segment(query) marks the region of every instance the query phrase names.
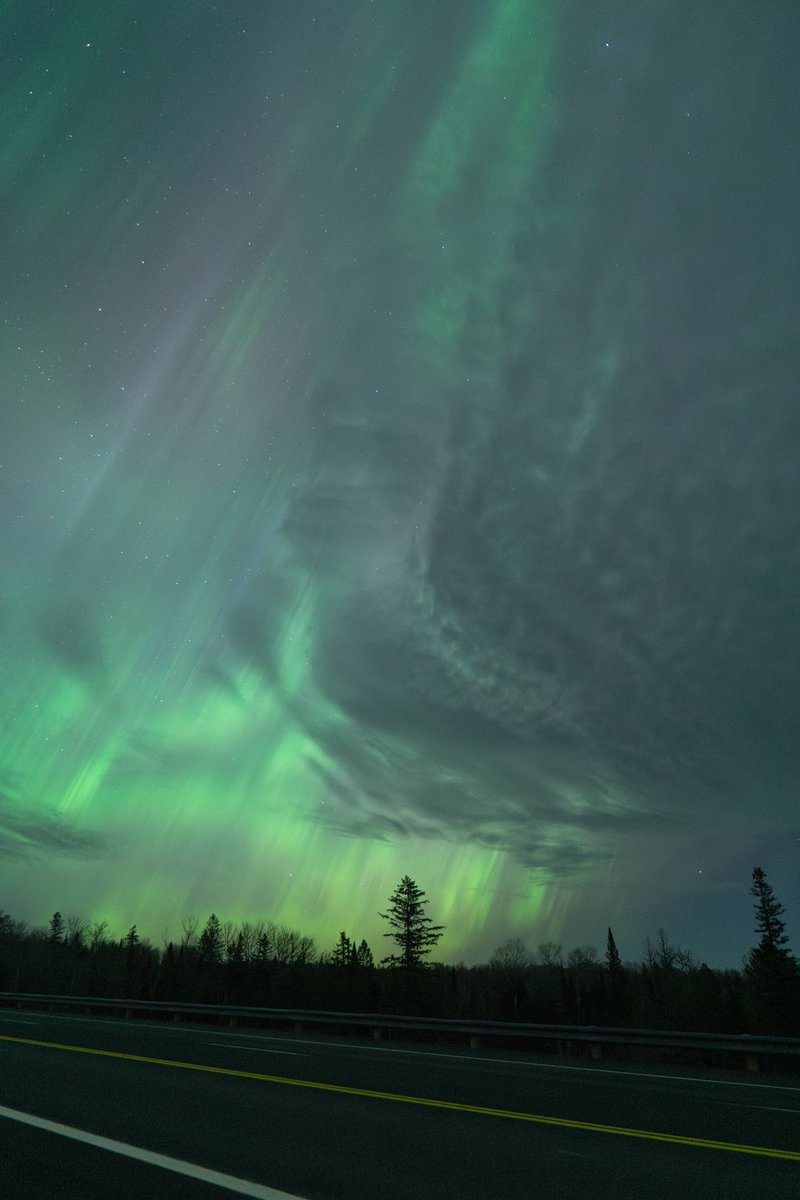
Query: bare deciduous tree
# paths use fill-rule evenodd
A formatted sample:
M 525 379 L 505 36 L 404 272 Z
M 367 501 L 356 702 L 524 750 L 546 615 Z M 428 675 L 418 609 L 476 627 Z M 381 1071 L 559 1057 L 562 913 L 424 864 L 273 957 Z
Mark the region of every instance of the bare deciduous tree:
M 90 951 L 96 951 L 107 941 L 108 923 L 104 920 L 96 920 L 91 926 L 88 933 L 88 940 Z
M 519 937 L 507 939 L 496 948 L 488 962 L 491 968 L 508 972 L 520 972 L 531 963 L 531 956 L 524 942 Z
M 84 945 L 86 936 L 90 923 L 87 917 L 73 915 L 67 918 L 65 940 L 70 944 L 76 946 L 80 946 Z
M 563 948 L 561 944 L 551 941 L 539 943 L 536 955 L 536 960 L 540 965 L 550 967 L 561 966 L 563 959 Z
M 582 946 L 576 947 L 570 951 L 567 957 L 567 965 L 573 968 L 578 968 L 595 965 L 599 960 L 598 950 L 588 943 Z
M 197 916 L 190 914 L 182 918 L 182 928 L 183 934 L 181 940 L 181 944 L 185 947 L 192 946 L 196 940 L 199 921 Z

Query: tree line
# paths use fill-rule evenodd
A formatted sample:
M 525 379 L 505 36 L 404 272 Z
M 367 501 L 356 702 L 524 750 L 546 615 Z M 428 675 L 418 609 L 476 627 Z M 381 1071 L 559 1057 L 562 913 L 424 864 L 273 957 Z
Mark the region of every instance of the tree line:
M 107 924 L 54 913 L 47 927 L 34 929 L 0 911 L 0 991 L 370 1012 L 403 1012 L 454 1018 L 800 1036 L 800 967 L 790 948 L 781 906 L 762 868 L 755 867 L 751 884 L 758 939 L 739 970 L 713 970 L 670 941 L 663 929 L 646 941 L 639 961 L 623 961 L 610 927 L 603 957 L 593 946 L 579 946 L 567 953 L 555 942 L 541 943 L 533 954 L 518 937 L 500 944 L 487 963 L 471 967 L 429 961 L 445 929 L 426 914 L 427 894 L 407 875 L 399 882 L 381 915 L 393 948 L 377 960 L 366 940 L 342 931 L 332 948 L 319 950 L 313 938 L 266 919 L 235 924 L 212 913 L 201 927 L 196 917 L 185 918 L 178 941 L 165 940 L 160 948 L 141 938 L 135 925 L 119 940 L 110 935 Z

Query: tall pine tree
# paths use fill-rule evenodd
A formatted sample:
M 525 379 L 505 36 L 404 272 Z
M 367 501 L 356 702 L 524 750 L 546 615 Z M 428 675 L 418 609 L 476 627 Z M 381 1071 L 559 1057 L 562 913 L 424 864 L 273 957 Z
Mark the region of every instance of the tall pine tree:
M 199 948 L 204 959 L 214 962 L 221 962 L 225 947 L 221 924 L 216 914 L 212 912 L 200 936 L 199 943 Z
M 362 939 L 357 950 L 357 959 L 359 967 L 370 969 L 374 967 L 374 961 L 371 949 L 365 939 Z
M 606 956 L 606 964 L 608 971 L 611 976 L 618 976 L 623 973 L 623 969 L 622 962 L 615 941 L 611 928 L 608 927 Z
M 630 991 L 628 977 L 622 963 L 611 928 L 608 927 L 607 946 L 605 957 L 607 985 L 604 997 L 605 1019 L 609 1022 L 623 1027 L 629 1023 L 631 1014 Z
M 762 868 L 754 867 L 750 892 L 755 901 L 756 932 L 760 935 L 759 943 L 748 954 L 745 965 L 758 1031 L 768 1034 L 797 1034 L 800 1020 L 800 968 L 789 947 L 789 941 L 782 918 L 786 908 L 778 902 Z
M 341 931 L 337 942 L 331 957 L 331 961 L 334 965 L 341 966 L 348 966 L 351 964 L 352 952 L 354 944 L 350 940 L 345 931 Z
M 440 938 L 445 926 L 433 924 L 432 919 L 425 914 L 424 908 L 429 902 L 424 898 L 426 893 L 406 874 L 390 898 L 389 912 L 378 914 L 390 923 L 391 930 L 383 936 L 394 939 L 400 953 L 391 954 L 382 959 L 382 963 L 401 968 L 410 973 L 425 965 L 423 957 L 429 954 Z

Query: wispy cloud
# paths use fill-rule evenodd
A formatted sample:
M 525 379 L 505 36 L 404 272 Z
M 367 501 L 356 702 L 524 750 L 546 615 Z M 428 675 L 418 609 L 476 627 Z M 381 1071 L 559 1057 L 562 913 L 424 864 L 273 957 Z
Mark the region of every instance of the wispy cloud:
M 23 807 L 8 797 L 0 795 L 0 855 L 11 858 L 39 858 L 51 856 L 59 857 L 63 855 L 81 857 L 91 857 L 108 852 L 112 846 L 109 838 L 89 830 L 78 828 L 56 813 L 48 812 L 41 808 Z

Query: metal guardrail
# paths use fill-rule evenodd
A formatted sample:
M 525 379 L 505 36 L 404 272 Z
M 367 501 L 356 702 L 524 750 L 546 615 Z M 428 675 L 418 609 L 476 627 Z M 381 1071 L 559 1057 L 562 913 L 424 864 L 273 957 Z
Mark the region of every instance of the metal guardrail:
M 800 1038 L 782 1038 L 749 1034 L 735 1035 L 591 1026 L 532 1024 L 478 1020 L 447 1019 L 393 1014 L 355 1013 L 252 1007 L 97 997 L 78 997 L 41 994 L 0 993 L 0 1006 L 80 1009 L 86 1012 L 121 1011 L 128 1017 L 147 1013 L 173 1017 L 212 1018 L 234 1024 L 240 1022 L 290 1024 L 297 1030 L 307 1026 L 343 1026 L 355 1031 L 370 1031 L 375 1040 L 392 1031 L 429 1032 L 466 1038 L 474 1049 L 485 1039 L 520 1039 L 541 1043 L 589 1043 L 593 1058 L 600 1058 L 602 1046 L 635 1046 L 703 1051 L 725 1051 L 744 1056 L 747 1070 L 759 1070 L 758 1057 L 762 1055 L 800 1056 Z

